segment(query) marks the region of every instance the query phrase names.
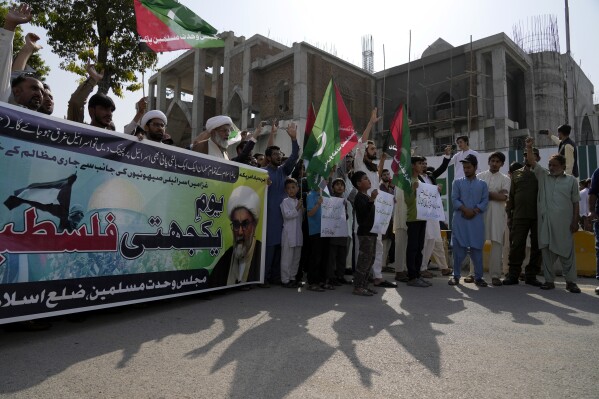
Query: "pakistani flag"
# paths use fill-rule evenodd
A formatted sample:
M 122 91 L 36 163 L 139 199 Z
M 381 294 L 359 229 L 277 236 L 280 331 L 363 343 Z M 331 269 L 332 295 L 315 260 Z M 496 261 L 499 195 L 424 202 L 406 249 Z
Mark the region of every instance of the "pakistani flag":
M 332 78 L 325 93 L 313 128 L 308 140 L 303 156 L 308 163 L 306 170 L 308 185 L 311 189 L 318 189 L 318 184 L 322 177 L 327 177 L 333 166 L 339 164 L 341 147 L 339 133 L 339 124 L 335 92 L 335 88 Z
M 230 146 L 238 143 L 242 140 L 241 133 L 241 129 L 240 129 L 233 123 L 231 127 L 231 130 L 228 137 L 228 142 L 227 146 Z
M 134 0 L 135 11 L 136 15 L 137 29 L 141 42 L 154 52 L 161 52 L 195 48 L 224 47 L 224 41 L 216 37 L 217 30 L 189 9 L 174 0 Z
M 345 105 L 341 94 L 337 86 L 335 84 L 335 92 L 337 104 L 339 125 L 339 133 L 341 149 L 340 159 L 342 159 L 358 144 L 358 137 L 355 131 L 348 111 Z
M 411 164 L 411 138 L 406 109 L 404 105 L 400 105 L 393 118 L 390 129 L 392 137 L 395 141 L 397 150 L 392 162 L 391 167 L 394 173 L 393 182 L 395 185 L 403 189 L 406 194 L 411 194 L 411 177 L 412 173 Z

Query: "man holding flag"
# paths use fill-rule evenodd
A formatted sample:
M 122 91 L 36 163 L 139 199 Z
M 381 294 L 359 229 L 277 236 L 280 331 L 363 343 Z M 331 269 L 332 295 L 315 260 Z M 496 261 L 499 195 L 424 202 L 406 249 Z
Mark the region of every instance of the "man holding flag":
M 391 166 L 394 173 L 393 181 L 399 190 L 403 191 L 404 205 L 407 209 L 406 217 L 407 235 L 407 245 L 403 247 L 406 251 L 405 256 L 408 275 L 408 285 L 418 287 L 427 287 L 431 285 L 420 277 L 420 272 L 426 227 L 426 221 L 417 220 L 415 191 L 418 185 L 418 176 L 424 172 L 425 162 L 424 157 L 411 156 L 411 138 L 406 107 L 400 104 L 391 123 L 391 134 L 396 143 L 397 150 Z M 398 271 L 395 278 L 403 281 L 403 275 Z M 396 254 L 396 258 L 404 254 Z

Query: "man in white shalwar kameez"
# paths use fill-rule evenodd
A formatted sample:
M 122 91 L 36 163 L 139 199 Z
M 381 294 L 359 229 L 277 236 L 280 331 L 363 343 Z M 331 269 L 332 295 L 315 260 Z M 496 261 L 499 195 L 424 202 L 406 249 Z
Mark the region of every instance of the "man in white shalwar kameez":
M 485 229 L 485 240 L 491 241 L 491 249 L 488 268 L 494 286 L 500 286 L 502 283 L 500 278 L 502 270 L 502 255 L 507 219 L 505 209 L 505 204 L 509 196 L 511 182 L 508 176 L 500 172 L 500 168 L 505 164 L 505 155 L 500 152 L 493 152 L 488 159 L 489 170 L 479 173 L 477 178 L 487 183 L 489 194 L 489 202 L 487 210 L 484 215 Z

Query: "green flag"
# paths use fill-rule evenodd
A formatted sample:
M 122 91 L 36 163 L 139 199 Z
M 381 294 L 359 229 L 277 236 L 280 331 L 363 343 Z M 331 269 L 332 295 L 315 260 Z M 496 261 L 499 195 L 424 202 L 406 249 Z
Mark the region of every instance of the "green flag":
M 138 34 L 144 49 L 149 49 L 155 52 L 171 51 L 183 49 L 220 47 L 224 47 L 224 41 L 216 36 L 217 30 L 188 8 L 174 0 L 134 0 Z
M 325 93 L 309 139 L 303 154 L 304 160 L 309 161 L 306 170 L 308 184 L 311 189 L 317 189 L 320 181 L 323 177 L 328 177 L 332 167 L 339 163 L 340 146 L 339 125 L 336 99 L 333 80 L 331 79 Z
M 400 105 L 391 123 L 390 131 L 392 136 L 395 141 L 397 150 L 392 162 L 391 167 L 394 173 L 393 179 L 393 183 L 397 186 L 403 189 L 405 193 L 409 195 L 412 191 L 411 186 L 411 177 L 412 173 L 411 162 L 411 138 L 406 110 L 404 105 Z

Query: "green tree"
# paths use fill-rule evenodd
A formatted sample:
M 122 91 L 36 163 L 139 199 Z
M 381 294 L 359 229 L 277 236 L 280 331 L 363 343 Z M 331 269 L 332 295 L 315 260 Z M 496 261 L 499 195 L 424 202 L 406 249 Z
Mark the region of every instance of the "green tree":
M 43 80 L 48 76 L 50 69 L 44 62 L 40 55 L 35 53 L 29 58 L 28 65 L 36 70 L 38 76 Z M 13 43 L 13 58 L 20 51 L 24 44 L 24 37 L 22 29 L 19 27 L 16 28 Z M 4 2 L 0 2 L 0 26 L 3 26 L 6 15 L 8 12 L 9 7 L 7 3 L 3 1 Z
M 61 68 L 86 77 L 85 63 L 90 60 L 96 63 L 96 69 L 104 71 L 104 77 L 98 85 L 100 92 L 107 93 L 110 89 L 119 97 L 123 97 L 123 90 L 136 91 L 142 87 L 143 82 L 139 82 L 134 72 L 143 71 L 156 65 L 157 58 L 156 54 L 143 52 L 139 49 L 133 1 L 111 0 L 27 0 L 34 11 L 33 23 L 46 29 L 47 33 L 47 41 L 52 47 L 55 54 L 62 58 L 60 65 Z

